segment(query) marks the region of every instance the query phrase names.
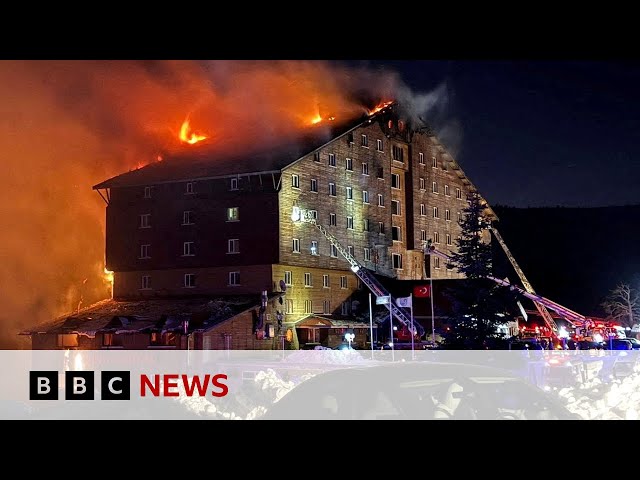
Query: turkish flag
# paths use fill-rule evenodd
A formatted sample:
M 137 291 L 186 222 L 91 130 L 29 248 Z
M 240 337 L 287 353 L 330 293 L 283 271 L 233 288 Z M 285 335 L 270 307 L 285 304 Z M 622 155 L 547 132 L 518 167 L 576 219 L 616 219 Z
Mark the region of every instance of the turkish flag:
M 429 291 L 431 290 L 429 285 L 423 285 L 421 286 L 415 286 L 413 290 L 413 295 L 417 298 L 426 298 L 430 297 L 431 292 Z

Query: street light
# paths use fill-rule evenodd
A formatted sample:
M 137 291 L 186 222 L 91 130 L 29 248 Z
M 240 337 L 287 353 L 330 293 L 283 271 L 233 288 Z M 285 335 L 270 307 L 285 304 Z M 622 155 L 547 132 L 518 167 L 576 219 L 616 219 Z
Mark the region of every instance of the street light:
M 352 349 L 351 345 L 353 341 L 355 338 L 355 334 L 352 329 L 348 329 L 344 336 L 344 337 L 347 342 L 348 342 L 349 348 L 350 349 Z

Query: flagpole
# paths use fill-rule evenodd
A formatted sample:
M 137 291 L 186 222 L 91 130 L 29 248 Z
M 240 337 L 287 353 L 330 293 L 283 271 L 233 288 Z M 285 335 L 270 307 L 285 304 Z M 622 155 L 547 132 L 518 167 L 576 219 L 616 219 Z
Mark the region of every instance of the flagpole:
M 412 300 L 413 296 L 413 293 L 410 293 L 409 299 L 411 312 L 411 337 L 412 355 L 412 359 L 414 359 L 414 345 L 415 329 L 414 325 L 413 304 Z
M 370 339 L 372 355 L 372 360 L 373 358 L 374 343 L 373 334 L 373 327 L 372 306 L 372 297 L 370 292 L 369 295 L 369 303 L 370 323 Z
M 436 346 L 435 337 L 435 332 L 434 311 L 434 297 L 433 286 L 432 277 L 431 275 L 429 279 L 430 281 L 430 291 L 431 309 L 432 331 L 432 342 L 434 348 Z

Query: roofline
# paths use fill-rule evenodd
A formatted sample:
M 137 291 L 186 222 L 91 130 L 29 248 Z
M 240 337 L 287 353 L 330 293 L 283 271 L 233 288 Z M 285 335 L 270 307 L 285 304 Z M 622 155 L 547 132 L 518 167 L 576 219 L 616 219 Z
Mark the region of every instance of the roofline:
M 265 174 L 270 174 L 281 173 L 281 170 L 264 170 L 266 171 L 250 172 L 245 172 L 233 174 L 214 176 L 198 177 L 188 178 L 177 180 L 168 180 L 153 182 L 140 183 L 118 186 L 112 186 L 104 185 L 113 180 L 130 172 L 118 175 L 92 187 L 93 190 L 98 190 L 108 188 L 127 188 L 131 187 L 155 185 L 177 183 L 202 180 L 213 180 L 227 178 L 236 178 L 244 176 L 249 176 Z
M 218 327 L 240 315 L 250 311 L 256 308 L 260 304 L 260 300 L 247 308 L 224 320 L 209 327 L 194 330 L 193 332 L 206 333 L 213 329 Z M 284 292 L 278 292 L 269 297 L 268 295 L 268 301 L 281 297 L 286 294 Z

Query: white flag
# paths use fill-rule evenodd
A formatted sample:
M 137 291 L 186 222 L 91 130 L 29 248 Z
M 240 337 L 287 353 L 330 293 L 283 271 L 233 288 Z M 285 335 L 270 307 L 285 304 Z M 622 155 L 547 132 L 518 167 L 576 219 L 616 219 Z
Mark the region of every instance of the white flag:
M 407 297 L 400 297 L 396 299 L 396 303 L 398 307 L 401 307 L 408 308 L 412 307 L 412 300 L 411 296 Z
M 381 296 L 376 298 L 376 305 L 385 305 L 390 303 L 390 296 Z

